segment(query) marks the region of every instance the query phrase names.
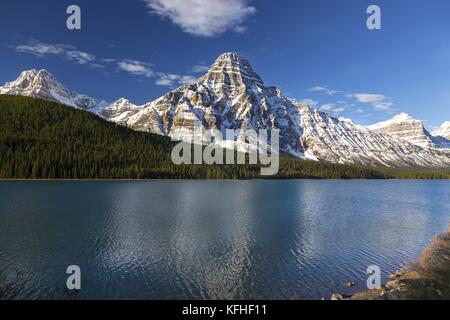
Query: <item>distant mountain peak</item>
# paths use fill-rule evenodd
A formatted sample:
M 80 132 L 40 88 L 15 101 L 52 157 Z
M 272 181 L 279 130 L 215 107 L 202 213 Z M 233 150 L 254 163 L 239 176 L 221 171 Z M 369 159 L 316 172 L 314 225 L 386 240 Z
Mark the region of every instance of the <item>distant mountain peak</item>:
M 414 118 L 410 115 L 407 113 L 403 112 L 393 117 L 394 120 L 401 121 L 406 121 L 417 120 Z
M 45 69 L 39 69 L 41 70 L 36 69 L 32 69 L 30 70 L 26 70 L 21 73 L 16 81 L 17 82 L 24 81 L 28 79 L 33 81 L 42 80 L 47 80 L 56 81 L 56 79 L 50 72 Z
M 101 116 L 113 122 L 120 123 L 124 117 L 129 117 L 133 114 L 139 111 L 143 107 L 131 103 L 128 99 L 124 98 L 120 98 L 111 104 L 103 108 L 100 113 Z
M 450 121 L 445 121 L 440 127 L 440 128 L 435 131 L 433 131 L 432 135 L 436 137 L 442 137 L 450 141 Z
M 107 104 L 106 102 L 91 98 L 86 95 L 82 95 L 75 92 L 71 92 L 66 86 L 57 81 L 55 77 L 50 72 L 45 69 L 32 69 L 21 72 L 17 79 L 11 82 L 6 83 L 4 86 L 0 87 L 0 94 L 5 94 L 27 96 L 56 102 L 78 108 L 97 112 Z
M 432 148 L 439 147 L 433 140 L 432 136 L 425 128 L 423 121 L 414 118 L 406 113 L 402 112 L 389 120 L 378 123 L 367 127 L 371 130 L 387 134 L 393 137 L 419 146 L 427 148 Z
M 20 75 L 30 75 L 35 76 L 39 74 L 41 75 L 48 76 L 53 76 L 45 69 L 32 69 L 28 70 L 24 70 Z
M 369 129 L 375 130 L 379 130 L 395 124 L 399 124 L 407 122 L 414 122 L 421 123 L 423 122 L 414 118 L 410 115 L 408 113 L 402 112 L 388 120 L 384 121 L 368 126 Z

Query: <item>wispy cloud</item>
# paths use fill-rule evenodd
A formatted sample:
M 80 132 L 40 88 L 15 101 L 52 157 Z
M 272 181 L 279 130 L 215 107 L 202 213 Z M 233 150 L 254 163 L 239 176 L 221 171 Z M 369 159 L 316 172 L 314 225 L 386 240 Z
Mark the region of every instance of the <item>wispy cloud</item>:
M 210 67 L 205 65 L 201 64 L 203 65 L 194 65 L 192 68 L 192 72 L 195 73 L 203 73 L 208 72 L 209 68 Z
M 339 93 L 341 93 L 341 91 L 336 90 L 332 90 L 330 89 L 326 86 L 316 86 L 311 88 L 307 91 L 312 92 L 322 92 L 330 96 L 334 96 Z
M 196 81 L 196 78 L 192 76 L 188 75 L 184 75 L 186 76 L 181 76 L 179 80 L 177 81 L 181 84 L 190 84 Z
M 183 31 L 196 36 L 213 37 L 224 33 L 230 30 L 242 33 L 246 30 L 242 24 L 248 17 L 256 12 L 255 8 L 247 4 L 248 0 L 144 0 L 152 13 L 169 20 L 176 25 L 180 27 Z
M 14 48 L 17 52 L 31 54 L 38 57 L 43 58 L 51 55 L 64 57 L 66 59 L 74 61 L 79 64 L 88 64 L 92 63 L 94 67 L 98 65 L 93 63 L 96 59 L 95 55 L 79 50 L 74 46 L 66 44 L 51 44 L 39 41 L 32 39 L 28 43 L 15 46 Z
M 393 103 L 391 99 L 382 94 L 359 93 L 353 94 L 350 93 L 346 95 L 351 98 L 355 98 L 358 102 L 366 104 L 369 104 L 373 106 L 375 110 L 381 111 L 385 111 L 390 109 L 393 105 Z
M 345 109 L 347 108 L 341 107 L 336 107 L 338 108 L 334 108 L 332 111 L 337 114 L 339 114 L 347 110 Z
M 152 69 L 152 64 L 135 60 L 130 59 L 126 59 L 117 62 L 117 65 L 120 70 L 127 72 L 134 75 L 144 76 L 150 78 L 155 76 L 155 72 Z
M 248 31 L 248 27 L 246 26 L 238 26 L 233 29 L 236 33 L 238 33 L 243 34 L 247 32 Z
M 336 104 L 332 103 L 326 103 L 328 104 L 324 104 L 319 108 L 323 111 L 330 112 L 334 112 L 332 113 L 338 114 L 342 113 L 347 110 L 346 106 L 337 106 Z
M 318 105 L 318 101 L 311 99 L 304 99 L 300 101 L 300 103 L 313 107 L 317 106 Z
M 331 103 L 326 103 L 328 104 L 323 104 L 320 109 L 324 111 L 331 111 L 335 108 L 335 104 Z
M 166 86 L 173 87 L 177 85 L 182 85 L 191 83 L 195 81 L 196 79 L 195 77 L 188 75 L 183 75 L 185 76 L 173 74 L 159 73 L 159 77 L 155 83 L 160 86 Z
M 340 113 L 352 109 L 358 105 L 370 105 L 374 110 L 379 111 L 383 111 L 390 112 L 394 104 L 392 99 L 382 94 L 370 93 L 357 93 L 347 92 L 339 90 L 334 90 L 325 85 L 317 86 L 308 89 L 308 92 L 322 93 L 330 97 L 335 97 L 340 100 L 332 103 L 325 103 L 321 108 L 322 110 L 331 112 Z M 354 112 L 361 113 L 365 110 L 360 107 Z M 336 107 L 335 104 L 340 104 L 341 106 Z
M 95 55 L 88 53 L 80 51 L 75 51 L 67 51 L 66 54 L 67 58 L 71 59 L 69 60 L 75 60 L 77 63 L 82 64 L 86 64 L 95 61 L 96 59 Z
M 156 84 L 162 86 L 167 86 L 172 87 L 176 85 L 181 85 L 194 82 L 197 79 L 191 75 L 181 75 L 158 71 L 154 71 L 154 64 L 133 59 L 115 58 L 98 58 L 93 54 L 79 50 L 75 46 L 66 44 L 53 44 L 42 42 L 32 39 L 28 43 L 9 47 L 21 53 L 31 54 L 39 58 L 44 58 L 50 56 L 59 56 L 65 59 L 76 62 L 77 64 L 86 65 L 92 68 L 104 69 L 108 66 L 120 71 L 125 72 L 131 75 L 149 78 L 156 78 Z M 209 68 L 202 64 L 194 66 L 189 73 L 200 73 L 208 70 Z
M 387 98 L 383 95 L 379 94 L 359 93 L 356 93 L 358 94 L 348 94 L 347 96 L 356 98 L 359 102 L 366 103 L 372 103 L 381 101 L 386 99 Z
M 113 63 L 117 61 L 117 59 L 111 58 L 106 58 L 101 60 L 104 62 L 107 63 Z
M 55 45 L 39 42 L 35 40 L 31 40 L 28 44 L 19 45 L 15 47 L 16 52 L 26 53 L 34 55 L 38 57 L 43 57 L 47 55 L 60 55 L 64 54 L 67 49 L 72 49 L 74 47 L 61 44 L 53 44 Z
M 179 76 L 171 74 L 163 74 L 157 79 L 156 84 L 160 86 L 173 86 L 179 78 Z

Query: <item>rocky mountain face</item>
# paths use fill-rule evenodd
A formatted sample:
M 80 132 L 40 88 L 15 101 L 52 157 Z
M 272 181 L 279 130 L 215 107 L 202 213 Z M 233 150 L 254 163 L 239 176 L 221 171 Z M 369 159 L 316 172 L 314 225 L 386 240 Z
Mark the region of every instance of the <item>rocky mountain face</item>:
M 367 127 L 374 131 L 386 134 L 404 141 L 409 142 L 424 148 L 442 148 L 446 149 L 450 148 L 450 141 L 446 139 L 446 134 L 450 136 L 450 122 L 446 122 L 439 130 L 434 132 L 431 134 L 426 130 L 423 122 L 412 117 L 406 113 L 402 113 L 387 121 L 381 122 Z
M 225 53 L 219 57 L 204 76 L 191 83 L 170 92 L 158 99 L 142 106 L 136 106 L 125 99 L 121 99 L 99 111 L 91 108 L 86 108 L 99 113 L 103 117 L 113 122 L 141 131 L 169 136 L 178 140 L 190 140 L 196 124 L 205 129 L 218 129 L 225 135 L 226 129 L 280 129 L 280 148 L 285 152 L 297 157 L 333 163 L 397 167 L 411 166 L 432 167 L 450 167 L 450 150 L 441 149 L 436 146 L 435 138 L 424 129 L 423 124 L 403 114 L 389 123 L 368 128 L 357 125 L 349 120 L 332 118 L 329 114 L 284 97 L 278 88 L 266 86 L 261 78 L 254 70 L 248 61 L 236 53 Z M 20 87 L 16 94 L 25 94 L 31 80 L 19 80 L 25 85 L 6 85 L 2 88 Z M 38 97 L 54 101 L 55 97 L 44 90 Z M 64 96 L 68 91 L 57 87 L 49 92 L 58 91 L 57 97 Z M 66 104 L 79 107 L 71 97 Z
M 207 74 L 194 83 L 183 86 L 144 106 L 142 110 L 121 122 L 134 129 L 167 135 L 180 140 L 191 137 L 196 123 L 200 123 L 204 129 L 219 129 L 224 135 L 226 129 L 266 129 L 279 128 L 281 132 L 281 139 L 280 143 L 284 150 L 296 153 L 302 150 L 298 136 L 301 130 L 298 119 L 298 109 L 287 99 L 282 96 L 278 89 L 264 86 L 262 79 L 255 73 L 251 65 L 244 59 L 236 53 L 228 53 L 219 57 Z
M 402 113 L 398 115 L 387 121 L 381 122 L 367 127 L 370 129 L 377 132 L 384 133 L 404 141 L 412 143 L 422 147 L 430 148 L 431 147 L 435 147 L 431 134 L 426 130 L 422 121 L 415 119 L 406 113 Z
M 329 114 L 288 99 L 276 87 L 266 87 L 262 79 L 253 69 L 249 62 L 236 53 L 225 53 L 215 61 L 208 73 L 193 83 L 181 87 L 146 105 L 139 111 L 121 118 L 120 123 L 136 130 L 151 132 L 170 136 L 176 139 L 190 139 L 195 123 L 200 123 L 204 129 L 217 129 L 223 132 L 227 129 L 280 129 L 280 147 L 284 151 L 298 157 L 334 163 L 400 167 L 401 166 L 450 166 L 450 153 L 416 144 L 392 135 L 359 126 L 348 120 L 332 118 Z
M 34 69 L 22 72 L 16 80 L 5 84 L 4 86 L 0 87 L 0 94 L 19 95 L 32 97 L 61 103 L 70 106 L 90 111 L 97 112 L 108 106 L 106 102 L 91 98 L 87 96 L 72 92 L 65 86 L 60 83 L 46 70 L 36 70 Z
M 128 99 L 122 98 L 107 106 L 100 111 L 100 115 L 105 118 L 113 122 L 120 123 L 122 119 L 126 119 L 140 110 L 143 107 L 132 104 Z

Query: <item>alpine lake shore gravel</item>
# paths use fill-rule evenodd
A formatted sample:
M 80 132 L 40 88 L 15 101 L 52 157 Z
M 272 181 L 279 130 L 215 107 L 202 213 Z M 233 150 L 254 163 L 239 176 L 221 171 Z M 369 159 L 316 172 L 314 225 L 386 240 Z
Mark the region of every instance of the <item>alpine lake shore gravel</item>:
M 388 277 L 389 281 L 379 289 L 356 293 L 351 296 L 347 296 L 340 294 L 334 294 L 331 300 L 450 300 L 450 224 L 447 231 L 440 235 L 435 236 L 429 246 L 424 250 L 419 258 L 412 263 L 407 265 Z

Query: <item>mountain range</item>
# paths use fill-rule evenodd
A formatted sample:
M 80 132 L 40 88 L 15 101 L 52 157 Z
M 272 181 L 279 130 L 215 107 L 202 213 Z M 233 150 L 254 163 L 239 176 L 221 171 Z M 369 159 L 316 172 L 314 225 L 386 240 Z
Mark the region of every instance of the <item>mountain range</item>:
M 95 113 L 107 120 L 139 131 L 148 132 L 171 137 L 177 140 L 190 139 L 195 124 L 200 123 L 206 129 L 217 129 L 223 132 L 227 129 L 280 129 L 280 148 L 285 152 L 295 157 L 332 163 L 395 167 L 450 167 L 450 122 L 445 122 L 441 128 L 431 133 L 427 131 L 422 121 L 413 118 L 403 113 L 390 120 L 367 127 L 358 125 L 347 119 L 333 117 L 327 113 L 290 99 L 286 98 L 278 88 L 266 86 L 249 62 L 237 53 L 223 53 L 214 63 L 206 74 L 195 81 L 184 85 L 147 104 L 138 106 L 123 98 L 111 104 L 73 92 L 59 82 L 46 70 L 31 70 L 22 72 L 17 79 L 0 87 L 0 94 L 28 96 L 56 102 Z

